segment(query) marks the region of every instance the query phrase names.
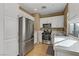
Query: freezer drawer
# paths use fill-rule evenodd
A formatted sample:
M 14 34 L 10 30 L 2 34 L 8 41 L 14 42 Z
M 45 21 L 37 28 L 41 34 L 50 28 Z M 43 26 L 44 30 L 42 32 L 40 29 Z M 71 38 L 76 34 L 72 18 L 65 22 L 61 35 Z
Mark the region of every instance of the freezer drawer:
M 27 41 L 29 42 L 26 41 L 24 45 L 24 54 L 23 52 L 24 55 L 28 53 L 34 46 L 34 40 L 33 39 L 31 40 Z

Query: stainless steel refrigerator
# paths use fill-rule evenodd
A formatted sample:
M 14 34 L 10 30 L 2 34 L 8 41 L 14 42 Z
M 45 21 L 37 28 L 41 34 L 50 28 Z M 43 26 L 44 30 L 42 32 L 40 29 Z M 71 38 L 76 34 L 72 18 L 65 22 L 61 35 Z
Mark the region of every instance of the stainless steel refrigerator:
M 22 56 L 23 56 L 30 51 L 31 51 L 34 46 L 34 22 L 31 20 L 27 18 L 21 17 L 19 17 L 19 55 Z

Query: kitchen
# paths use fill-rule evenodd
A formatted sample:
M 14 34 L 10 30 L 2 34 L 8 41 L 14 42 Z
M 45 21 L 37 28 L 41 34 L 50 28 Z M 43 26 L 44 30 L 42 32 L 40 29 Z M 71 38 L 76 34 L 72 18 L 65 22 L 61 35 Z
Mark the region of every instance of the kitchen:
M 76 22 L 77 24 L 79 22 L 78 19 L 79 14 L 78 13 L 79 7 L 77 7 L 78 3 L 37 3 L 39 4 L 33 3 L 35 4 L 31 3 L 3 3 L 1 4 L 0 2 L 0 23 L 1 21 L 0 25 L 1 29 L 0 30 L 1 34 L 0 32 L 0 40 L 1 38 L 0 45 L 0 55 L 9 56 L 26 56 L 24 55 L 29 56 L 60 56 L 62 54 L 64 55 L 64 53 L 59 52 L 60 50 L 62 51 L 64 51 L 60 49 L 58 48 L 63 48 L 58 46 L 62 44 L 59 44 L 55 45 L 55 41 L 54 41 L 55 39 L 60 40 L 57 42 L 61 41 L 66 38 L 67 39 L 72 38 L 72 37 L 76 39 L 78 39 L 78 24 L 77 25 Z M 67 51 L 75 53 L 78 55 L 79 55 L 77 50 L 76 53 L 74 49 L 72 51 L 72 47 L 69 51 L 69 47 L 68 49 L 64 48 Z M 72 25 L 74 26 L 72 29 Z M 70 54 L 69 55 L 72 55 L 72 53 Z M 76 24 L 76 25 L 74 25 L 74 23 Z M 76 43 L 75 41 L 74 45 Z M 68 54 L 66 55 L 65 56 L 67 56 Z M 76 54 L 73 54 L 73 56 L 74 55 Z M 76 27 L 76 31 L 75 29 Z M 57 48 L 58 50 L 56 50 Z M 77 12 L 74 12 L 75 11 Z

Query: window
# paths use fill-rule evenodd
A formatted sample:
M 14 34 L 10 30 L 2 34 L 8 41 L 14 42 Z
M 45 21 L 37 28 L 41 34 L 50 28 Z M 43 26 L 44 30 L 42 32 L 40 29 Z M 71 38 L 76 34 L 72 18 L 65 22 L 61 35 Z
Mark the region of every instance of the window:
M 71 34 L 75 36 L 78 37 L 79 31 L 79 23 L 71 23 L 69 27 L 70 27 L 70 31 L 69 29 L 70 33 Z

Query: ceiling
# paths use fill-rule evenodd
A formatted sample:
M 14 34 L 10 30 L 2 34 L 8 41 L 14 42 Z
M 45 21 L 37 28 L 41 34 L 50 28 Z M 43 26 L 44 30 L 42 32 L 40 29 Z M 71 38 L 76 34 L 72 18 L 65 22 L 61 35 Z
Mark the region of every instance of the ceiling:
M 25 10 L 31 14 L 38 13 L 41 15 L 47 15 L 53 13 L 60 12 L 64 11 L 64 10 L 66 3 L 20 3 L 19 5 Z

